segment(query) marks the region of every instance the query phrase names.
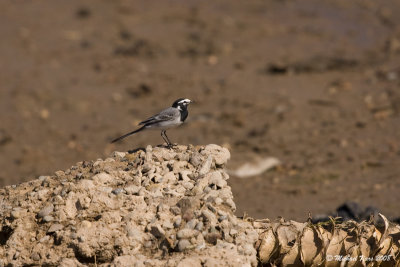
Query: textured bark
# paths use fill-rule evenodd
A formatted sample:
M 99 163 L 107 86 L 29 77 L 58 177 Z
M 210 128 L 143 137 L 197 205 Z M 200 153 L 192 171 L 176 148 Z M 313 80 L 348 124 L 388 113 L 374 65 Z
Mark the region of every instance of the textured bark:
M 253 225 L 259 233 L 259 239 L 256 244 L 260 263 L 264 266 L 327 266 L 331 267 L 336 266 L 400 266 L 400 226 L 389 222 L 385 216 L 379 214 L 378 222 L 382 221 L 376 225 L 371 221 L 358 223 L 354 221 L 348 221 L 337 225 L 334 219 L 329 222 L 316 224 L 308 223 L 300 223 L 293 221 L 285 221 L 271 222 L 268 220 L 257 220 L 253 221 Z

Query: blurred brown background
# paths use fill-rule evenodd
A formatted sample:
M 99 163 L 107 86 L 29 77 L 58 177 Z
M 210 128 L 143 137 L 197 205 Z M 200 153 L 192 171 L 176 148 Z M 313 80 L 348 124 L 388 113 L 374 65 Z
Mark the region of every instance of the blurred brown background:
M 278 168 L 254 177 L 243 179 L 232 176 L 229 182 L 233 189 L 239 215 L 246 211 L 250 216 L 274 218 L 279 215 L 291 219 L 306 220 L 309 210 L 312 214 L 327 213 L 348 200 L 379 207 L 386 216 L 399 216 L 400 163 L 400 2 L 363 0 L 311 1 L 109 1 L 59 1 L 0 1 L 0 185 L 14 184 L 67 168 L 79 161 L 105 157 L 115 150 L 125 151 L 163 142 L 158 132 L 141 133 L 114 145 L 108 144 L 111 139 L 134 129 L 139 121 L 168 106 L 177 98 L 186 97 L 198 101 L 189 108 L 190 114 L 186 125 L 167 133 L 174 143 L 199 145 L 213 143 L 228 146 L 233 154 L 228 168 L 235 169 L 245 163 L 269 156 L 278 158 L 283 164 Z

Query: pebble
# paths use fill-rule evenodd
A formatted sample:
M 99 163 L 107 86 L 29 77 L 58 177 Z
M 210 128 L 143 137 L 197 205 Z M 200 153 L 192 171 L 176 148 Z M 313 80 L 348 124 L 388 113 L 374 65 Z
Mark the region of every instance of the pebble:
M 37 193 L 38 197 L 38 199 L 42 201 L 43 200 L 45 200 L 47 195 L 49 191 L 48 189 L 41 189 L 43 190 L 39 190 Z
M 228 217 L 225 215 L 221 216 L 218 218 L 219 223 L 220 222 L 221 222 L 227 219 Z
M 125 192 L 130 195 L 134 195 L 138 194 L 138 193 L 141 188 L 141 187 L 134 185 L 128 185 L 130 186 L 124 187 Z
M 48 242 L 46 241 L 50 240 L 50 236 L 48 235 L 46 235 L 42 237 L 39 241 L 41 243 Z
M 81 223 L 82 228 L 90 228 L 92 225 L 93 224 L 89 221 L 85 220 Z
M 191 245 L 190 241 L 187 240 L 187 239 L 183 239 L 179 241 L 178 246 L 178 251 L 182 252 L 189 248 Z
M 217 165 L 222 165 L 227 163 L 227 162 L 230 158 L 230 153 L 228 149 L 214 144 L 211 144 L 207 145 L 201 153 L 201 154 L 206 155 L 212 155 Z
M 95 186 L 93 181 L 88 179 L 83 179 L 79 181 L 77 185 L 78 187 L 88 191 L 95 188 L 97 186 Z
M 34 252 L 33 254 L 32 252 L 31 259 L 35 261 L 39 261 L 41 259 L 40 255 L 36 252 Z
M 179 228 L 182 222 L 182 220 L 181 216 L 177 216 L 179 217 L 175 217 L 177 218 L 175 219 L 173 224 L 175 228 Z
M 163 182 L 164 179 L 163 176 L 159 175 L 160 174 L 155 174 L 153 179 L 155 183 L 159 183 Z
M 182 183 L 184 188 L 188 190 L 191 190 L 194 186 L 191 182 L 185 181 Z
M 165 236 L 165 232 L 161 226 L 157 224 L 158 225 L 155 225 L 151 226 L 151 231 L 150 229 L 151 234 L 157 238 L 161 238 Z
M 124 191 L 122 188 L 117 188 L 111 191 L 111 192 L 116 195 L 118 195 Z
M 215 171 L 211 173 L 209 180 L 209 185 L 213 185 L 217 186 L 218 190 L 219 189 L 223 188 L 228 185 L 227 184 L 226 180 L 224 180 L 220 172 L 219 171 Z
M 191 156 L 189 162 L 195 167 L 196 167 L 200 166 L 203 161 L 203 158 L 201 154 L 197 152 L 193 152 Z
M 52 225 L 51 225 L 47 232 L 48 233 L 53 233 L 57 231 L 61 230 L 65 227 L 61 224 L 54 224 Z
M 43 221 L 48 222 L 50 222 L 54 220 L 54 218 L 52 216 L 48 215 L 47 215 L 43 217 Z
M 21 217 L 21 211 L 18 207 L 16 210 L 15 208 L 12 212 L 11 210 L 11 216 L 13 219 L 17 219 Z
M 168 229 L 173 229 L 174 227 L 174 225 L 169 221 L 165 221 L 162 225 L 163 228 Z
M 195 229 L 199 231 L 202 231 L 204 226 L 204 223 L 200 221 L 201 222 L 199 222 L 196 224 Z
M 246 243 L 243 247 L 243 252 L 245 255 L 249 255 L 248 256 L 256 253 L 255 249 L 252 245 L 247 243 L 247 245 Z
M 114 151 L 112 155 L 112 157 L 121 159 L 125 157 L 126 153 L 124 152 L 122 152 Z
M 147 241 L 144 243 L 144 247 L 149 248 L 152 246 L 152 242 L 151 241 Z
M 213 190 L 208 186 L 204 188 L 203 192 L 207 194 L 208 193 Z
M 220 198 L 218 197 L 214 199 L 214 203 L 217 205 L 221 205 L 223 202 L 224 201 Z
M 213 159 L 211 155 L 207 157 L 207 159 L 203 164 L 199 172 L 199 175 L 204 175 L 208 173 L 210 172 L 208 171 L 210 171 Z
M 165 183 L 166 182 L 171 183 L 174 183 L 176 181 L 176 177 L 174 173 L 170 171 L 171 172 L 167 172 L 164 176 Z
M 236 205 L 232 199 L 228 199 L 224 202 L 231 208 L 232 211 L 236 211 Z
M 50 214 L 50 213 L 54 211 L 54 205 L 50 203 L 50 204 L 47 205 L 38 212 L 38 217 L 42 218 Z
M 195 235 L 199 233 L 197 231 L 192 229 L 185 228 L 180 230 L 179 230 L 176 235 L 178 239 L 189 239 L 195 236 L 197 236 Z
M 41 181 L 45 181 L 48 177 L 49 176 L 40 176 L 37 178 Z
M 210 232 L 212 233 L 207 233 L 204 237 L 205 240 L 209 243 L 215 245 L 220 238 L 221 240 L 221 233 L 217 232 Z
M 174 206 L 170 208 L 170 210 L 174 215 L 178 215 L 181 214 L 181 209 L 179 207 L 175 206 Z
M 157 204 L 156 211 L 158 213 L 169 210 L 170 209 L 168 205 L 161 203 L 158 205 Z
M 104 172 L 97 174 L 94 176 L 92 178 L 93 181 L 98 184 L 111 184 L 114 180 L 115 178 L 109 174 Z
M 197 219 L 193 219 L 189 221 L 188 221 L 185 226 L 185 228 L 192 229 L 194 229 L 198 221 Z
M 65 174 L 64 171 L 58 170 L 60 171 L 56 171 L 55 174 L 57 177 L 60 177 L 64 175 Z
M 146 173 L 150 171 L 152 168 L 152 167 L 149 163 L 145 163 L 142 167 L 142 173 Z
M 207 221 L 211 223 L 211 225 L 215 225 L 217 221 L 216 217 L 210 210 L 206 209 L 207 210 L 203 210 L 201 214 L 202 214 L 202 215 Z
M 179 155 L 178 153 L 178 157 L 179 161 L 182 161 L 189 162 L 190 158 L 189 154 L 185 153 L 180 153 Z

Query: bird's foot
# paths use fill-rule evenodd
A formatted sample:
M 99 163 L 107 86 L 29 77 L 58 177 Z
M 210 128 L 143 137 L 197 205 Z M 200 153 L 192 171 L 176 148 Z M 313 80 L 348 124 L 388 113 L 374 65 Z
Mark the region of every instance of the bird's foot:
M 169 149 L 172 149 L 178 145 L 178 144 L 175 143 L 171 144 L 173 143 L 169 143 L 165 146 Z

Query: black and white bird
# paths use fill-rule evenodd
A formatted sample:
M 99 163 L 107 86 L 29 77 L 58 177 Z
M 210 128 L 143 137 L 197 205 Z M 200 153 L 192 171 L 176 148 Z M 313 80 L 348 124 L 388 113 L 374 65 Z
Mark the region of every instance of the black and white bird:
M 170 128 L 176 127 L 180 125 L 185 121 L 188 116 L 188 105 L 193 102 L 190 99 L 180 98 L 175 100 L 171 107 L 167 108 L 163 110 L 159 113 L 139 123 L 142 127 L 126 134 L 115 139 L 111 143 L 116 142 L 131 135 L 139 132 L 145 130 L 161 130 L 161 136 L 170 148 L 172 145 L 166 134 L 166 130 Z

